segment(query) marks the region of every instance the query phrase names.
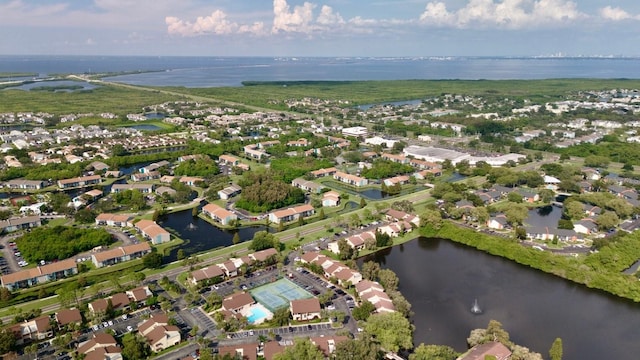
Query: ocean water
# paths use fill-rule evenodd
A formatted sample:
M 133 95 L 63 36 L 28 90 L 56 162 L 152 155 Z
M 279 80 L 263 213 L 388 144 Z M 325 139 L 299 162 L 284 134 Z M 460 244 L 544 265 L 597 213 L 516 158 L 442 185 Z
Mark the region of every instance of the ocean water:
M 107 80 L 137 85 L 202 87 L 241 86 L 243 81 L 306 81 L 385 80 L 416 79 L 462 79 L 467 80 L 488 79 L 492 80 L 515 79 L 580 78 L 625 78 L 640 79 L 640 58 L 532 58 L 466 57 L 404 58 L 285 58 L 255 57 L 140 57 L 112 56 L 0 56 L 0 72 L 34 72 L 42 76 L 65 73 L 126 72 L 137 71 L 154 71 L 143 73 L 111 77 Z

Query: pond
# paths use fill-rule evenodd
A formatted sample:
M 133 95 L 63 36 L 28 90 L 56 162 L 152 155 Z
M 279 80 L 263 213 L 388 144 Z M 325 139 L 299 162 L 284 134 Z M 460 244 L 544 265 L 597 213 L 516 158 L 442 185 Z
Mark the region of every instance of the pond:
M 224 230 L 217 227 L 198 217 L 193 217 L 191 209 L 181 211 L 169 214 L 159 221 L 159 225 L 163 227 L 173 229 L 185 241 L 181 246 L 173 249 L 169 255 L 165 257 L 165 261 L 177 261 L 177 249 L 183 249 L 186 256 L 199 253 L 221 247 L 228 246 L 233 244 L 232 240 L 235 233 L 239 233 L 241 242 L 251 240 L 256 232 L 266 230 L 265 226 L 260 226 L 245 227 L 234 230 Z
M 555 206 L 549 205 L 529 210 L 528 216 L 524 222 L 526 225 L 536 227 L 544 227 L 557 228 L 559 220 L 561 219 L 563 212 L 563 208 Z
M 387 102 L 371 104 L 358 105 L 357 108 L 360 110 L 365 111 L 375 106 L 382 105 L 382 106 L 389 105 L 393 106 L 414 105 L 418 105 L 422 103 L 422 100 L 418 99 L 416 100 L 399 101 L 391 102 Z
M 162 128 L 156 125 L 150 124 L 138 124 L 140 125 L 129 126 L 129 128 L 135 129 L 141 131 L 155 131 L 162 130 Z
M 379 252 L 366 258 L 380 263 L 382 268 L 389 268 L 397 274 L 400 280 L 400 290 L 410 303 L 415 314 L 412 319 L 415 326 L 414 343 L 439 344 L 448 345 L 461 352 L 467 349 L 466 339 L 473 328 L 485 328 L 491 319 L 501 322 L 514 342 L 542 354 L 546 359 L 552 343 L 557 336 L 563 340 L 564 359 L 637 359 L 640 348 L 640 343 L 637 339 L 637 327 L 640 322 L 640 305 L 552 276 L 444 239 L 419 238 L 403 245 Z M 470 309 L 476 297 L 484 313 L 480 315 L 471 314 Z
M 87 82 L 77 81 L 61 80 L 59 81 L 40 81 L 28 82 L 23 84 L 19 86 L 8 87 L 5 89 L 18 90 L 24 90 L 26 91 L 37 90 L 40 88 L 50 88 L 56 92 L 70 92 L 79 91 L 92 90 L 97 88 L 97 86 Z

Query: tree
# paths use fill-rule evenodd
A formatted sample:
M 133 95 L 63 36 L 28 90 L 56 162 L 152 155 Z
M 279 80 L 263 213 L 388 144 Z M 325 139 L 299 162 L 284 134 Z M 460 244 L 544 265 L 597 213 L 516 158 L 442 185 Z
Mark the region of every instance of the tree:
M 324 214 L 324 209 L 322 208 L 321 207 L 318 213 L 318 217 L 321 221 L 322 220 L 326 218 L 325 212 Z
M 91 210 L 87 208 L 83 208 L 83 209 L 78 210 L 76 214 L 74 216 L 74 220 L 80 223 L 92 223 L 94 222 L 96 217 L 96 213 Z
M 146 268 L 157 269 L 155 268 L 160 268 L 162 265 L 163 256 L 157 252 L 152 252 L 143 256 L 142 259 L 143 264 Z
M 556 338 L 553 343 L 549 351 L 549 353 L 551 360 L 562 360 L 563 352 L 562 338 Z
M 151 353 L 149 346 L 144 338 L 133 333 L 128 333 L 123 336 L 122 341 L 122 354 L 125 359 L 130 360 L 144 359 L 148 357 Z
M 459 354 L 455 349 L 445 345 L 426 345 L 422 343 L 414 350 L 414 353 L 409 356 L 409 360 L 455 360 Z
M 344 260 L 352 258 L 354 254 L 354 250 L 348 243 L 345 238 L 342 238 L 338 240 L 339 258 L 340 260 Z
M 269 322 L 275 326 L 285 326 L 289 324 L 290 316 L 290 314 L 289 307 L 284 307 L 277 309 L 273 314 L 273 318 Z
M 514 204 L 514 205 L 505 210 L 505 215 L 509 223 L 513 225 L 517 225 L 522 224 L 528 215 L 528 211 L 526 207 L 522 204 Z
M 177 260 L 181 260 L 185 258 L 186 256 L 184 250 L 185 249 L 179 249 L 177 252 L 177 256 L 176 254 Z
M 352 315 L 354 319 L 359 321 L 361 320 L 366 321 L 370 316 L 376 309 L 374 305 L 370 302 L 366 300 L 362 302 L 360 306 L 356 307 L 352 310 Z
M 138 286 L 142 285 L 142 284 L 146 278 L 146 275 L 142 272 L 138 271 L 138 272 L 133 273 L 133 278 L 136 284 L 140 285 Z
M 378 279 L 378 274 L 380 270 L 380 265 L 376 262 L 372 261 L 368 261 L 363 263 L 361 272 L 364 279 L 375 281 Z
M 379 247 L 384 247 L 389 246 L 393 244 L 393 240 L 389 234 L 380 232 L 381 231 L 376 231 L 375 234 L 376 246 Z
M 378 273 L 379 282 L 383 287 L 386 291 L 397 290 L 399 282 L 399 278 L 397 276 L 392 270 L 388 269 L 381 269 Z
M 364 198 L 361 198 L 360 203 L 360 207 L 361 209 L 365 207 L 367 204 Z
M 370 334 L 362 334 L 358 339 L 348 339 L 338 343 L 333 354 L 335 359 L 356 359 L 379 360 L 383 359 L 383 354 L 378 344 L 372 340 Z
M 297 339 L 294 341 L 294 345 L 286 347 L 283 352 L 274 356 L 274 360 L 298 360 L 302 359 L 309 360 L 324 360 L 325 357 L 322 351 L 307 338 L 303 339 Z
M 276 248 L 276 250 L 280 250 L 280 244 L 277 238 L 272 234 L 265 231 L 260 231 L 255 233 L 251 243 L 249 246 L 249 250 L 258 251 L 270 248 Z
M 607 230 L 613 228 L 619 223 L 619 219 L 615 212 L 607 211 L 605 211 L 595 219 L 596 224 L 597 224 L 599 229 L 602 230 Z
M 510 192 L 507 197 L 508 201 L 515 203 L 522 203 L 523 201 L 522 195 L 514 191 L 515 192 Z
M 198 207 L 194 207 L 193 209 L 192 207 L 192 217 L 197 217 L 198 215 Z
M 2 302 L 6 302 L 10 300 L 13 296 L 11 292 L 8 288 L 4 287 L 0 287 L 0 301 Z
M 570 219 L 574 220 L 578 220 L 582 219 L 585 215 L 585 211 L 584 211 L 582 203 L 578 201 L 565 201 L 564 207 L 564 211 L 565 213 Z
M 411 349 L 413 346 L 412 340 L 413 332 L 413 327 L 405 317 L 397 311 L 390 313 L 386 313 L 374 314 L 369 317 L 365 326 L 365 331 L 371 334 L 375 340 L 384 349 L 388 351 L 397 352 L 401 349 Z
M 217 292 L 213 291 L 206 299 L 207 305 L 212 309 L 216 309 L 220 307 L 222 303 L 223 299 L 222 298 Z
M 16 350 L 16 339 L 15 335 L 12 331 L 7 328 L 0 330 L 0 354 L 5 354 L 12 351 Z
M 443 220 L 440 211 L 433 209 L 426 209 L 422 214 L 420 218 L 420 227 L 429 226 L 436 230 L 442 227 Z

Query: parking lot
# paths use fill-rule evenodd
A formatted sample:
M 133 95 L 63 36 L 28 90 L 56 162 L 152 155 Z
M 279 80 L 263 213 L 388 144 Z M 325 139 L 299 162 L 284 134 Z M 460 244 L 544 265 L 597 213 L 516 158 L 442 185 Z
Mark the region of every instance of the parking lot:
M 282 327 L 263 329 L 241 331 L 228 334 L 228 338 L 232 339 L 237 338 L 242 338 L 264 336 L 268 337 L 270 333 L 278 335 L 299 334 L 305 334 L 311 332 L 319 332 L 325 330 L 332 330 L 331 322 L 326 322 L 324 323 L 320 323 L 301 325 L 294 325 Z

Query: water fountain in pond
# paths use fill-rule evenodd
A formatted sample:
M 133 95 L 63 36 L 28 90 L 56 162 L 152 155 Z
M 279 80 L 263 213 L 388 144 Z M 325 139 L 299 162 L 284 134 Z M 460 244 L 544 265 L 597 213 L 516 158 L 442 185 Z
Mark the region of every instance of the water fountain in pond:
M 187 225 L 187 230 L 192 231 L 196 229 L 197 229 L 197 225 L 196 225 L 192 223 L 191 223 Z
M 471 308 L 471 312 L 474 314 L 479 315 L 477 314 L 482 314 L 482 312 L 483 312 L 478 303 L 477 299 L 474 299 L 474 302 Z

